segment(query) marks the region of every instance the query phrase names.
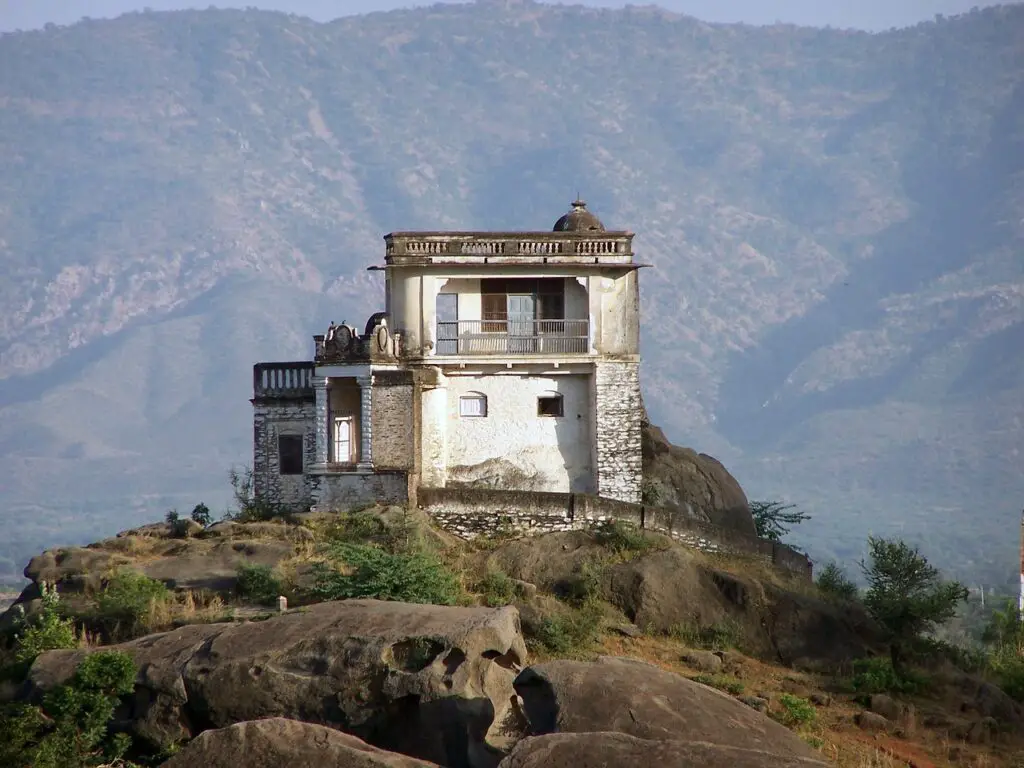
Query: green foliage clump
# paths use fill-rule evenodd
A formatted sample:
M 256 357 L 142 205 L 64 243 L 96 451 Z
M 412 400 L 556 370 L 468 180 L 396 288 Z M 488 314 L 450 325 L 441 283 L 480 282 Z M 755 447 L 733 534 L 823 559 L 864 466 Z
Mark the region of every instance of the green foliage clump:
M 236 572 L 237 578 L 236 588 L 240 596 L 262 604 L 272 604 L 282 592 L 282 584 L 272 568 L 266 565 L 250 564 L 239 564 Z
M 30 621 L 22 633 L 16 635 L 14 657 L 19 664 L 29 666 L 39 654 L 51 650 L 76 648 L 78 644 L 73 621 L 63 616 L 60 607 L 60 599 L 55 587 L 42 584 L 41 609 Z
M 1024 626 L 1021 622 L 1021 616 L 1017 602 L 1007 599 L 1002 610 L 994 610 L 982 634 L 982 640 L 989 649 L 988 662 L 989 671 L 1004 691 L 1017 701 L 1024 701 Z
M 817 720 L 817 711 L 813 704 L 807 699 L 789 694 L 784 692 L 780 697 L 781 710 L 777 711 L 773 715 L 780 723 L 792 729 L 809 726 Z
M 125 623 L 135 627 L 143 624 L 153 607 L 169 602 L 172 598 L 171 592 L 163 582 L 133 571 L 122 570 L 117 572 L 112 576 L 96 599 L 99 618 L 105 622 Z
M 241 469 L 232 468 L 229 472 L 229 480 L 232 487 L 232 493 L 236 509 L 234 513 L 228 513 L 226 517 L 237 522 L 259 522 L 268 521 L 283 514 L 280 507 L 257 498 L 255 492 L 253 470 L 248 466 Z
M 485 605 L 492 607 L 499 607 L 511 604 L 520 596 L 520 592 L 514 580 L 503 571 L 492 567 L 475 585 L 475 591 L 482 595 Z
M 859 591 L 855 583 L 850 580 L 836 563 L 832 562 L 824 567 L 817 578 L 816 583 L 820 591 L 826 596 L 833 599 L 846 602 L 851 602 L 857 599 Z
M 732 695 L 741 695 L 745 689 L 745 684 L 733 677 L 725 675 L 697 674 L 688 677 L 690 680 L 724 691 Z
M 849 689 L 855 693 L 868 695 L 878 693 L 915 694 L 926 687 L 926 679 L 908 670 L 903 670 L 902 674 L 897 673 L 890 658 L 876 657 L 877 658 L 859 659 L 853 662 L 853 673 L 849 681 Z
M 617 555 L 623 555 L 640 554 L 648 551 L 655 547 L 655 541 L 645 534 L 645 532 L 634 524 L 625 521 L 615 520 L 600 521 L 592 527 L 591 532 L 597 542 Z
M 190 516 L 192 520 L 205 528 L 211 524 L 212 520 L 212 516 L 208 506 L 201 502 L 194 507 Z
M 87 656 L 79 665 L 71 680 L 46 694 L 41 707 L 18 704 L 7 706 L 0 717 L 0 764 L 14 768 L 84 768 L 109 764 L 121 758 L 130 746 L 130 738 L 125 734 L 109 735 L 108 726 L 120 697 L 132 693 L 136 672 L 135 664 L 126 653 L 102 651 Z
M 779 501 L 751 501 L 749 505 L 754 521 L 757 536 L 773 541 L 780 541 L 782 537 L 788 534 L 791 526 L 810 519 L 810 515 L 795 510 L 795 505 L 786 505 Z
M 595 601 L 591 601 L 578 608 L 542 618 L 529 634 L 544 648 L 553 654 L 566 655 L 579 651 L 594 642 L 600 629 L 602 614 L 599 604 Z
M 601 597 L 603 571 L 601 565 L 591 560 L 585 560 L 565 579 L 557 586 L 561 599 L 578 608 L 597 600 Z
M 905 672 L 903 663 L 908 647 L 925 633 L 954 617 L 958 604 L 967 598 L 968 590 L 956 581 L 945 582 L 940 579 L 940 573 L 919 552 L 902 541 L 873 537 L 868 538 L 870 564 L 860 563 L 869 585 L 863 601 L 869 613 L 881 626 L 888 636 L 893 667 L 897 675 Z
M 458 577 L 432 554 L 422 552 L 392 553 L 373 545 L 355 544 L 341 542 L 330 547 L 330 557 L 335 564 L 319 563 L 314 566 L 314 583 L 311 592 L 317 600 L 330 600 L 356 598 L 368 598 L 440 605 L 455 605 L 463 595 Z

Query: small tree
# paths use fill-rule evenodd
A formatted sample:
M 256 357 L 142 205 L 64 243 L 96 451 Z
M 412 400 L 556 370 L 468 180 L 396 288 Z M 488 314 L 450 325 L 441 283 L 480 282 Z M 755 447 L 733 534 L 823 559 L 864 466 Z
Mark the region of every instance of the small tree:
M 790 526 L 798 524 L 810 518 L 810 515 L 795 510 L 795 505 L 786 505 L 779 501 L 753 501 L 749 503 L 757 533 L 759 537 L 774 541 L 778 541 L 789 532 Z
M 821 592 L 830 597 L 845 601 L 853 601 L 858 595 L 858 588 L 845 574 L 835 562 L 830 562 L 823 568 L 818 577 L 816 583 Z
M 212 521 L 211 513 L 208 507 L 205 503 L 198 503 L 193 509 L 191 513 L 191 519 L 195 522 L 205 527 L 209 526 Z
M 939 572 L 916 548 L 912 548 L 902 541 L 868 537 L 870 563 L 859 563 L 869 584 L 863 601 L 870 615 L 882 626 L 888 637 L 893 668 L 901 676 L 906 672 L 903 664 L 907 647 L 922 635 L 954 617 L 958 604 L 967 599 L 968 590 L 956 581 L 941 581 Z

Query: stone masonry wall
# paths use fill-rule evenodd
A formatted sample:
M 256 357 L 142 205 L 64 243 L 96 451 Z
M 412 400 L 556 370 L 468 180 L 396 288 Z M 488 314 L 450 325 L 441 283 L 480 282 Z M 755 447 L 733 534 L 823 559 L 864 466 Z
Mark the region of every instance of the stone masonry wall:
M 412 373 L 408 371 L 374 371 L 371 412 L 372 426 L 372 448 L 373 464 L 376 469 L 410 470 L 413 466 L 414 441 L 413 436 L 413 422 L 414 414 Z
M 305 472 L 313 462 L 316 445 L 314 426 L 315 403 L 311 400 L 282 399 L 261 401 L 254 404 L 254 429 L 253 490 L 257 499 L 272 504 L 298 508 L 308 505 L 310 497 L 306 475 L 279 475 L 278 436 L 282 434 L 299 434 L 303 436 L 303 462 Z
M 546 493 L 481 489 L 419 488 L 418 505 L 425 510 L 445 529 L 463 538 L 471 539 L 481 535 L 533 535 L 552 532 L 586 529 L 596 523 L 608 520 L 624 520 L 644 529 L 665 534 L 682 544 L 703 551 L 753 556 L 779 568 L 811 578 L 812 564 L 807 557 L 788 546 L 694 519 L 682 511 L 652 507 L 582 494 Z
M 360 504 L 405 504 L 408 499 L 408 482 L 405 472 L 376 472 L 374 473 L 343 473 L 315 474 L 308 477 L 310 487 L 311 507 L 312 511 L 343 511 Z
M 638 363 L 601 361 L 595 364 L 595 391 L 596 427 L 594 436 L 596 464 L 597 492 L 601 497 L 637 504 L 641 501 L 642 470 L 641 401 Z

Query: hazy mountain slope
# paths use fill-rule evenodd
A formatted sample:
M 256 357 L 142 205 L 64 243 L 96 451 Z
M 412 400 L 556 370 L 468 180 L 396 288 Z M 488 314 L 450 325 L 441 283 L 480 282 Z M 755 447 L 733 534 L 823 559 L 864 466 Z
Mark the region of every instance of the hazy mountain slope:
M 1021 37 L 1024 9 L 1013 6 L 885 34 L 713 25 L 645 9 L 602 11 L 522 4 L 439 7 L 316 23 L 280 14 L 214 11 L 140 15 L 0 38 L 0 257 L 10 268 L 0 283 L 0 518 L 20 539 L 0 555 L 23 560 L 25 548 L 127 522 L 136 509 L 225 497 L 227 467 L 248 459 L 250 366 L 254 361 L 308 356 L 310 336 L 332 319 L 361 322 L 380 300 L 382 286 L 363 267 L 382 260 L 382 233 L 405 228 L 548 228 L 578 188 L 608 225 L 631 227 L 643 262 L 645 396 L 652 415 L 674 439 L 720 456 L 754 497 L 785 495 L 817 516 L 799 539 L 819 555 L 856 553 L 866 532 L 901 530 L 974 579 L 1003 580 L 1013 574 L 1024 434 L 1024 223 Z M 57 524 L 44 539 L 16 523 L 26 505 L 63 509 L 86 532 Z

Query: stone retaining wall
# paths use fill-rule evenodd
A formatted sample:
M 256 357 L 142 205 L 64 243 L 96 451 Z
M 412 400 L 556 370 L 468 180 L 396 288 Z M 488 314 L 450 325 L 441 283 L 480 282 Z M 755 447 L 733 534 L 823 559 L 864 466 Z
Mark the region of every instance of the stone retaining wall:
M 694 519 L 684 511 L 652 507 L 584 494 L 553 493 L 466 488 L 421 488 L 418 492 L 418 506 L 425 510 L 445 529 L 463 538 L 498 534 L 527 535 L 584 529 L 600 521 L 620 520 L 632 523 L 641 528 L 665 534 L 685 545 L 702 551 L 749 555 L 786 570 L 811 578 L 812 564 L 809 559 L 789 546 Z

